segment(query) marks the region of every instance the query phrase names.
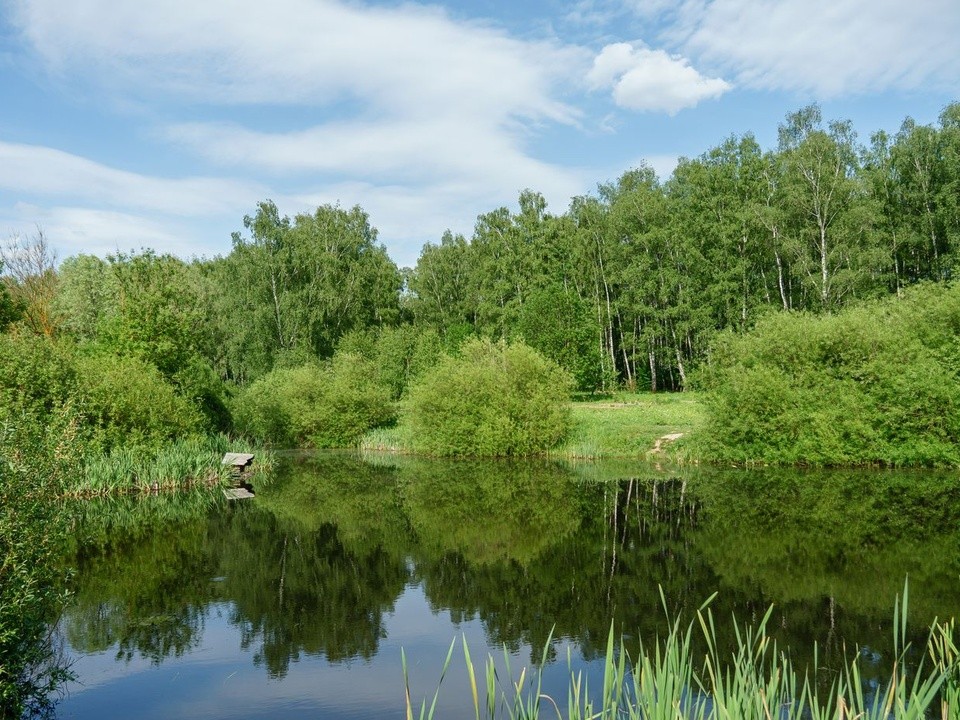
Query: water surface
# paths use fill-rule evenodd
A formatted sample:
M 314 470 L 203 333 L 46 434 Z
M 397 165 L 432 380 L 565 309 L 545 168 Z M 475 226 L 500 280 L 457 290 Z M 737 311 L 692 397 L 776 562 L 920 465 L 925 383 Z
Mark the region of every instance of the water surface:
M 456 462 L 325 453 L 288 457 L 278 479 L 253 500 L 230 503 L 203 494 L 84 505 L 72 556 L 74 600 L 59 626 L 77 677 L 58 709 L 59 718 L 334 718 L 403 717 L 404 703 L 401 647 L 408 657 L 412 697 L 432 696 L 451 640 L 464 636 L 479 667 L 488 652 L 495 654 L 501 674 L 538 665 L 549 641 L 544 690 L 565 703 L 568 662 L 598 683 L 610 624 L 633 651 L 666 631 L 664 600 L 670 615 L 693 613 L 710 595 L 724 643 L 732 643 L 730 616 L 756 623 L 772 603 L 771 629 L 800 665 L 810 662 L 815 641 L 823 664 L 839 668 L 846 648 L 858 648 L 878 675 L 885 673 L 894 600 L 909 575 L 913 636 L 921 646 L 932 619 L 960 615 L 960 480 L 942 473 L 760 471 L 661 468 L 631 463 L 570 466 L 550 462 Z M 473 717 L 459 648 L 440 693 L 440 718 Z

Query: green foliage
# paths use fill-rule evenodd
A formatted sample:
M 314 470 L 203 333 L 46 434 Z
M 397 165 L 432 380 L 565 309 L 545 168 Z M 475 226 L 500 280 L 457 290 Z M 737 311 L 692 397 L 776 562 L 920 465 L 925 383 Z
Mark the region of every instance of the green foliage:
M 6 282 L 0 280 L 0 332 L 6 331 L 10 324 L 20 319 L 22 314 L 20 306 L 17 303 L 11 296 L 8 288 Z M 2 275 L 3 265 L 0 261 L 0 275 Z
M 156 366 L 169 379 L 187 363 L 200 346 L 202 315 L 193 271 L 185 262 L 169 255 L 157 255 L 150 250 L 137 254 L 112 256 L 109 267 L 117 293 L 115 310 L 101 319 L 98 329 L 98 340 L 116 354 L 138 356 Z
M 833 316 L 817 317 L 801 314 L 771 316 L 760 323 L 753 332 L 741 337 L 726 336 L 716 347 L 703 383 L 712 391 L 708 398 L 708 420 L 704 435 L 708 455 L 720 459 L 747 462 L 826 465 L 955 465 L 960 463 L 960 380 L 957 375 L 957 332 L 960 328 L 960 288 L 932 286 L 917 288 L 903 298 L 862 306 Z
M 65 602 L 61 590 L 62 573 L 56 569 L 67 531 L 66 518 L 54 502 L 66 480 L 78 471 L 78 460 L 73 451 L 77 430 L 76 417 L 67 409 L 41 415 L 25 412 L 8 415 L 0 424 L 0 717 L 18 718 L 26 710 L 36 710 L 46 705 L 47 696 L 66 675 L 65 670 L 52 661 L 50 625 Z
M 68 347 L 41 336 L 26 334 L 15 336 L 4 334 L 0 336 L 0 416 L 26 411 L 40 415 L 51 412 L 75 393 L 78 381 L 71 354 Z
M 411 390 L 405 417 L 416 449 L 434 455 L 495 456 L 522 456 L 542 453 L 559 443 L 569 431 L 570 419 L 567 401 L 572 382 L 566 372 L 525 344 L 494 343 L 483 340 L 472 340 L 462 345 L 460 357 L 445 357 Z
M 117 313 L 120 299 L 119 282 L 111 264 L 95 256 L 81 254 L 64 260 L 58 269 L 59 282 L 55 305 L 58 315 L 62 318 L 61 331 L 79 340 L 96 340 L 105 321 Z
M 339 354 L 329 363 L 277 369 L 245 388 L 236 399 L 235 410 L 238 427 L 260 441 L 288 447 L 338 447 L 354 445 L 368 429 L 391 422 L 396 415 L 389 388 L 378 380 L 376 368 L 368 361 L 354 354 Z
M 598 347 L 599 328 L 587 302 L 556 284 L 534 293 L 522 306 L 516 328 L 523 341 L 549 359 L 555 362 L 572 376 L 577 390 L 590 391 L 601 387 L 603 379 L 600 373 L 601 366 Z
M 205 423 L 199 409 L 177 393 L 173 385 L 166 381 L 154 365 L 133 356 L 124 357 L 108 354 L 80 355 L 74 362 L 84 412 L 96 428 L 97 439 L 101 446 L 108 449 L 124 445 L 156 447 L 167 441 L 199 432 Z
M 396 323 L 399 315 L 400 273 L 377 240 L 377 233 L 363 209 L 324 205 L 312 213 L 298 214 L 293 220 L 280 214 L 273 202 L 260 202 L 255 215 L 243 218 L 250 238 L 235 234 L 233 251 L 223 262 L 218 274 L 222 294 L 217 322 L 222 325 L 227 351 L 223 359 L 228 376 L 241 381 L 251 380 L 280 365 L 282 356 L 299 358 L 299 362 L 286 360 L 286 367 L 305 362 L 310 357 L 330 358 L 339 339 L 349 331 Z
M 442 342 L 437 332 L 431 328 L 419 328 L 409 324 L 392 327 L 384 327 L 364 332 L 354 331 L 343 337 L 337 347 L 337 354 L 353 354 L 363 357 L 374 371 L 382 384 L 389 388 L 394 399 L 399 399 L 405 394 L 409 386 L 438 361 L 442 351 Z

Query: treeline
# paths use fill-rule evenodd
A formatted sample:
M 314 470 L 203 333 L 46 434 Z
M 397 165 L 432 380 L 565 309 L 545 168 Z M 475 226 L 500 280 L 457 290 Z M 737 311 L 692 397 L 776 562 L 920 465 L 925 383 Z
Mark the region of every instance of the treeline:
M 863 145 L 848 122 L 824 122 L 816 105 L 789 115 L 780 127 L 778 148 L 764 152 L 751 134 L 731 138 L 695 159 L 682 159 L 670 178 L 661 183 L 648 167 L 630 171 L 592 196 L 575 198 L 564 215 L 550 215 L 540 195 L 524 191 L 516 215 L 502 208 L 479 217 L 471 241 L 446 234 L 439 244 L 427 244 L 409 277 L 410 307 L 415 321 L 447 336 L 470 332 L 505 337 L 520 336 L 574 372 L 582 389 L 618 382 L 654 390 L 682 388 L 719 329 L 746 330 L 769 311 L 798 309 L 827 314 L 855 301 L 896 292 L 920 280 L 949 280 L 955 268 L 960 220 L 960 103 L 945 108 L 938 126 L 920 126 L 908 118 L 894 137 L 878 131 Z
M 960 226 L 960 103 L 946 107 L 936 126 L 921 126 L 908 119 L 894 137 L 879 131 L 862 144 L 848 122 L 824 122 L 816 105 L 792 113 L 780 127 L 778 148 L 764 151 L 750 134 L 729 139 L 695 159 L 682 159 L 670 178 L 661 182 L 649 167 L 631 170 L 593 195 L 575 198 L 563 214 L 549 213 L 542 195 L 524 190 L 516 213 L 502 207 L 480 216 L 470 239 L 450 234 L 425 246 L 414 269 L 400 269 L 391 261 L 363 209 L 326 206 L 288 218 L 270 201 L 260 203 L 225 257 L 187 261 L 147 250 L 103 258 L 80 254 L 56 264 L 42 235 L 5 250 L 0 321 L 8 330 L 0 340 L 0 406 L 43 412 L 69 401 L 96 432 L 96 447 L 108 450 L 123 438 L 154 445 L 176 437 L 237 428 L 281 442 L 299 442 L 306 434 L 326 444 L 343 443 L 364 427 L 394 421 L 397 403 L 416 379 L 471 337 L 525 343 L 566 370 L 579 391 L 625 387 L 674 390 L 686 387 L 720 331 L 745 332 L 768 314 L 789 309 L 828 315 L 855 302 L 896 293 L 923 280 L 942 282 L 953 277 Z M 299 384 L 320 398 L 358 397 L 345 403 L 343 425 L 321 430 L 290 414 L 281 401 Z

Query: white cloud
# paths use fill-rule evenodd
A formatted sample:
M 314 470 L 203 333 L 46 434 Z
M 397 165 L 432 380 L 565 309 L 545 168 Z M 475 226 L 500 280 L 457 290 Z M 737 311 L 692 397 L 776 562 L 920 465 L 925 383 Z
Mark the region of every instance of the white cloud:
M 18 202 L 13 208 L 0 208 L 0 226 L 7 237 L 19 234 L 29 236 L 41 229 L 61 259 L 80 253 L 102 256 L 120 251 L 129 251 L 149 248 L 187 258 L 195 256 L 209 256 L 229 249 L 229 232 L 224 232 L 218 237 L 198 233 L 197 227 L 191 223 L 182 223 L 167 217 L 154 217 L 132 213 L 73 206 L 42 206 Z
M 822 97 L 834 97 L 850 93 L 877 93 L 892 89 L 915 89 L 934 86 L 952 93 L 960 89 L 960 58 L 955 41 L 960 34 L 960 4 L 954 0 L 715 0 L 686 0 L 669 9 L 657 0 L 633 1 L 627 5 L 639 5 L 638 16 L 646 19 L 652 11 L 668 24 L 660 37 L 693 58 L 732 75 L 740 85 L 761 89 L 812 92 Z
M 730 89 L 731 85 L 722 79 L 705 77 L 692 67 L 686 59 L 670 55 L 661 50 L 654 50 L 625 43 L 616 43 L 605 46 L 596 58 L 587 78 L 594 88 L 612 88 L 616 104 L 625 108 L 643 111 L 662 111 L 672 115 L 682 109 L 695 106 L 703 100 L 718 97 Z
M 0 190 L 8 190 L 23 195 L 38 195 L 79 199 L 112 206 L 157 211 L 176 216 L 202 216 L 236 212 L 238 208 L 249 208 L 266 191 L 258 184 L 225 179 L 197 177 L 174 179 L 157 178 L 112 168 L 79 156 L 42 146 L 0 142 L 0 165 L 5 169 L 0 175 Z
M 454 20 L 441 9 L 410 4 L 387 7 L 332 0 L 277 0 L 269 4 L 250 0 L 169 0 L 141 3 L 118 3 L 113 0 L 16 0 L 14 18 L 35 53 L 51 71 L 107 91 L 113 103 L 133 98 L 175 119 L 161 130 L 161 137 L 240 175 L 268 174 L 279 193 L 258 190 L 257 197 L 320 198 L 364 206 L 393 252 L 406 255 L 410 243 L 437 239 L 446 225 L 469 231 L 476 214 L 515 200 L 520 189 L 531 186 L 562 203 L 591 187 L 592 177 L 537 159 L 527 145 L 543 123 L 578 124 L 582 113 L 565 99 L 572 86 L 581 85 L 593 54 L 588 49 L 551 40 L 517 39 L 495 26 Z M 205 105 L 203 122 L 175 118 L 179 104 Z M 196 204 L 219 195 L 197 187 Z M 257 125 L 244 123 L 248 106 L 256 107 Z M 242 188 L 226 195 L 243 198 L 246 212 L 249 193 Z M 306 202 L 282 207 L 291 213 L 309 208 Z M 138 207 L 145 207 L 156 194 L 145 191 Z M 295 124 L 285 112 L 298 105 Z
M 347 98 L 361 98 L 372 109 L 425 118 L 441 114 L 477 113 L 490 118 L 522 117 L 572 121 L 578 113 L 553 97 L 554 84 L 567 77 L 571 67 L 587 61 L 584 50 L 551 42 L 517 41 L 501 31 L 476 24 L 454 22 L 439 9 L 408 5 L 393 8 L 368 7 L 331 0 L 276 0 L 270 4 L 248 0 L 173 0 L 139 3 L 118 3 L 113 0 L 19 0 L 16 18 L 37 52 L 52 68 L 71 73 L 78 63 L 93 66 L 126 89 L 148 94 L 162 90 L 207 103 L 272 103 L 328 106 Z

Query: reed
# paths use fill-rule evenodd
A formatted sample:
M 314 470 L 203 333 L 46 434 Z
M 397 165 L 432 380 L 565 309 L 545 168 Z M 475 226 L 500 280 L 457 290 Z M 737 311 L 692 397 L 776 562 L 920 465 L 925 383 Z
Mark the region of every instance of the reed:
M 755 626 L 739 626 L 734 619 L 736 646 L 729 657 L 718 646 L 715 619 L 707 602 L 698 610 L 695 620 L 684 626 L 678 618 L 671 623 L 668 633 L 649 647 L 643 647 L 633 661 L 621 641 L 617 642 L 611 626 L 605 657 L 602 688 L 590 688 L 581 670 L 573 670 L 568 650 L 569 682 L 564 710 L 557 699 L 542 693 L 541 669 L 521 668 L 516 680 L 505 651 L 503 677 L 489 654 L 484 667 L 485 697 L 480 692 L 477 675 L 465 638 L 463 649 L 475 719 L 533 720 L 541 717 L 574 720 L 880 720 L 957 720 L 960 716 L 960 657 L 954 635 L 955 623 L 933 622 L 924 653 L 913 667 L 907 661 L 910 649 L 906 641 L 908 590 L 906 585 L 902 599 L 898 598 L 894 609 L 892 661 L 889 678 L 878 686 L 871 685 L 861 674 L 860 653 L 856 652 L 825 691 L 815 680 L 824 669 L 817 665 L 798 671 L 766 630 L 771 611 Z M 428 712 L 425 701 L 421 707 L 420 720 L 432 719 L 439 692 L 439 683 Z M 692 653 L 693 639 L 698 632 L 706 647 L 702 657 Z M 539 668 L 545 667 L 551 640 L 547 641 Z M 407 682 L 407 718 L 414 719 Z M 454 645 L 450 646 L 443 672 L 447 670 Z M 403 676 L 407 680 L 406 657 Z
M 236 449 L 236 443 L 224 435 L 190 437 L 170 442 L 158 448 L 132 446 L 116 448 L 108 453 L 87 458 L 81 471 L 66 483 L 63 496 L 70 498 L 97 497 L 128 493 L 139 493 L 178 490 L 200 484 L 211 486 L 217 485 L 228 479 L 227 471 L 221 464 L 222 453 Z M 274 463 L 272 454 L 258 451 L 253 480 L 262 482 L 269 479 Z

